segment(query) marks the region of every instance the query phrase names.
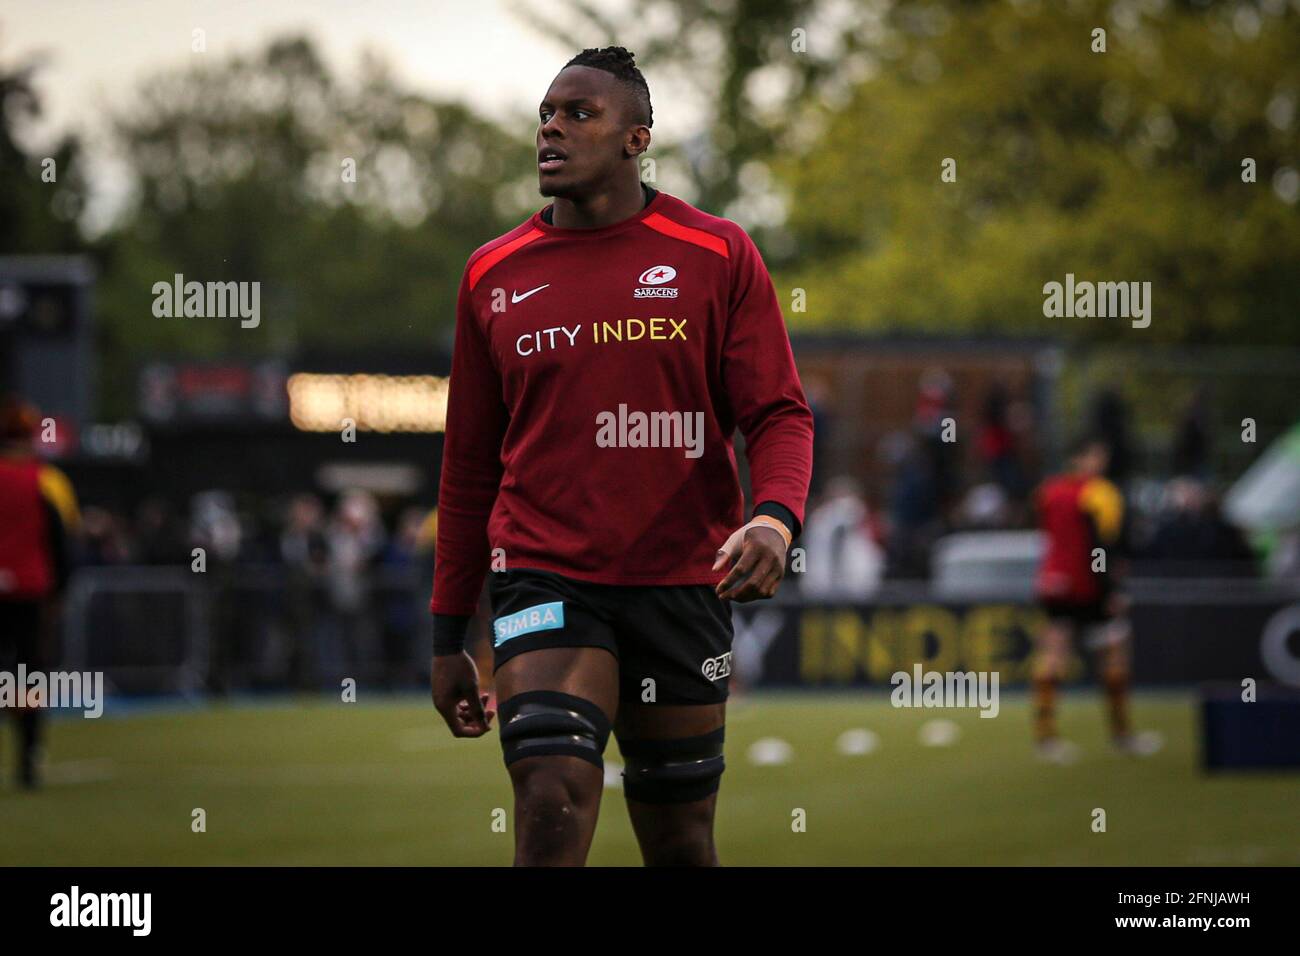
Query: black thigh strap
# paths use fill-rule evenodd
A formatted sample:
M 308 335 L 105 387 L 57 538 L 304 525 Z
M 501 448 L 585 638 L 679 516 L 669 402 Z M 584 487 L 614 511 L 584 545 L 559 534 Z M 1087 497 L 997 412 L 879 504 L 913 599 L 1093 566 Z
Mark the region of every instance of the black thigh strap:
M 724 727 L 713 732 L 693 737 L 662 740 L 646 739 L 619 740 L 619 745 L 626 762 L 624 773 L 625 794 L 631 799 L 649 803 L 679 803 L 703 799 L 717 790 L 725 767 L 723 755 Z
M 506 765 L 525 757 L 548 755 L 564 755 L 575 756 L 603 767 L 602 755 L 609 736 L 609 722 L 600 708 L 590 701 L 562 692 L 539 690 L 520 693 L 502 702 L 499 707 L 500 734 Z

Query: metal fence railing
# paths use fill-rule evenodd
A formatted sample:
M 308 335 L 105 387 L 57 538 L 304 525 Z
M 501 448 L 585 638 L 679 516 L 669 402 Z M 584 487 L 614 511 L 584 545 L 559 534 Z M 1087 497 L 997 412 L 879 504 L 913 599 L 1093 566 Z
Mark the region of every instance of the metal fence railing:
M 427 611 L 431 579 L 425 568 L 379 568 L 365 580 L 360 605 L 340 608 L 326 581 L 297 578 L 283 567 L 255 565 L 212 569 L 197 575 L 185 567 L 83 567 L 74 574 L 64 601 L 62 669 L 103 671 L 110 693 L 200 696 L 228 691 L 337 690 L 349 676 L 364 686 L 413 690 L 427 679 L 430 625 Z M 1148 678 L 1157 681 L 1232 671 L 1281 653 L 1288 674 L 1300 665 L 1262 639 L 1278 609 L 1300 603 L 1300 588 L 1253 579 L 1141 578 L 1128 582 L 1143 659 L 1151 662 Z M 886 582 L 869 594 L 833 594 L 812 601 L 801 595 L 794 574 L 774 600 L 735 606 L 738 657 L 754 658 L 753 636 L 780 623 L 776 657 L 794 655 L 810 635 L 799 622 L 850 610 L 859 615 L 883 611 L 883 622 L 897 619 L 899 609 L 919 609 L 913 617 L 940 607 L 954 608 L 959 617 L 973 607 L 1018 608 L 1015 643 L 1025 644 L 1024 623 L 1036 619 L 1026 579 L 995 586 L 973 579 L 965 590 L 943 582 Z M 781 676 L 772 659 L 749 668 L 756 684 Z M 863 626 L 863 640 L 878 641 L 889 631 L 876 625 Z
M 427 611 L 430 581 L 417 570 L 376 569 L 361 586 L 359 599 L 340 606 L 325 580 L 296 577 L 281 566 L 244 565 L 193 573 L 186 567 L 103 566 L 78 568 L 70 581 L 63 605 L 60 666 L 66 669 L 103 671 L 111 691 L 119 693 L 176 693 L 188 696 L 231 690 L 338 688 L 340 680 L 351 676 L 360 684 L 414 687 L 427 665 Z

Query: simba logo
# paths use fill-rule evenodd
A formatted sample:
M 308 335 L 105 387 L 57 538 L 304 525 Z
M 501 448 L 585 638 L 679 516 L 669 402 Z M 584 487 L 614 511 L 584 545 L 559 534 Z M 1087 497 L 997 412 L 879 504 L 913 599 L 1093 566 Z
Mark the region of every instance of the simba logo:
M 645 270 L 638 278 L 639 287 L 634 290 L 634 298 L 676 298 L 678 294 L 678 288 L 665 288 L 665 284 L 673 280 L 677 274 L 675 268 L 665 265 L 658 265 Z
M 78 886 L 73 885 L 69 893 L 56 893 L 51 898 L 50 925 L 54 927 L 131 927 L 135 937 L 148 936 L 151 931 L 151 893 L 81 893 Z
M 542 630 L 562 628 L 564 624 L 563 602 L 556 601 L 538 605 L 498 618 L 494 622 L 495 645 L 499 646 L 506 641 L 521 635 Z
M 715 681 L 729 676 L 731 672 L 731 651 L 717 657 L 705 660 L 702 665 L 701 672 L 708 680 Z

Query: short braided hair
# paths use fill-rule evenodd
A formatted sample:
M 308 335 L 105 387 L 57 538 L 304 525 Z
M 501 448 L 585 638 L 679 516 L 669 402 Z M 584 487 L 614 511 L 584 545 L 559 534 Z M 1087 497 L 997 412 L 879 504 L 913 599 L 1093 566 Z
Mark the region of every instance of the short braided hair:
M 620 45 L 601 48 L 587 48 L 575 56 L 564 66 L 583 66 L 608 72 L 628 88 L 640 114 L 639 118 L 648 128 L 653 126 L 653 111 L 647 82 L 635 63 L 634 54 Z

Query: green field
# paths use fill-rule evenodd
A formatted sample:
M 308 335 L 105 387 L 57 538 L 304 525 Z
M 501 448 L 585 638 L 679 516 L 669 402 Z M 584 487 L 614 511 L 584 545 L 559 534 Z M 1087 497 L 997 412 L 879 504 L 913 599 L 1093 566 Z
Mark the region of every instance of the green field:
M 734 865 L 811 865 L 1300 864 L 1300 782 L 1295 775 L 1242 774 L 1209 778 L 1198 770 L 1196 716 L 1191 696 L 1139 696 L 1134 707 L 1138 725 L 1165 734 L 1165 750 L 1141 761 L 1106 750 L 1100 703 L 1093 694 L 1068 695 L 1062 704 L 1061 729 L 1083 747 L 1083 758 L 1070 768 L 1039 764 L 1030 753 L 1026 698 L 1007 693 L 997 719 L 979 719 L 974 711 L 896 711 L 884 696 L 749 695 L 733 704 L 717 832 L 722 861 Z M 12 788 L 12 738 L 5 727 L 4 785 L 0 787 L 0 863 L 85 865 L 200 864 L 500 865 L 510 862 L 512 836 L 491 830 L 493 809 L 510 807 L 510 794 L 495 735 L 476 741 L 452 740 L 423 701 L 402 697 L 355 704 L 292 701 L 54 722 L 49 737 L 50 781 L 35 795 Z M 637 865 L 639 858 L 618 790 L 608 789 L 592 855 L 595 865 Z M 949 747 L 921 747 L 917 732 L 936 715 L 959 725 L 961 737 Z M 746 757 L 752 743 L 777 736 L 794 748 L 785 764 L 757 766 Z M 868 728 L 879 736 L 878 749 L 860 757 L 839 754 L 835 741 L 848 728 Z M 192 809 L 206 810 L 207 832 L 191 832 Z M 1107 833 L 1092 832 L 1092 810 L 1106 809 Z M 806 810 L 807 832 L 791 832 L 792 811 Z

